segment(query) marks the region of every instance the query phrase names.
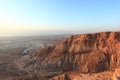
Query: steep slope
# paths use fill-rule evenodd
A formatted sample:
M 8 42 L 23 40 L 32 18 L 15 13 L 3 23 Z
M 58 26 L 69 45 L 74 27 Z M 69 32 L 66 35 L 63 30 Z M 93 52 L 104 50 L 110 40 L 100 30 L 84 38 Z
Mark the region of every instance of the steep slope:
M 120 67 L 120 32 L 103 32 L 99 33 L 87 34 L 75 35 L 71 36 L 60 42 L 54 46 L 48 47 L 41 50 L 39 50 L 35 52 L 31 55 L 30 56 L 27 63 L 28 64 L 27 67 L 25 62 L 25 65 L 23 67 L 24 69 L 38 72 L 39 74 L 43 73 L 42 74 L 41 76 L 48 77 L 53 77 L 53 76 L 68 72 L 72 72 L 85 73 L 95 73 L 107 71 L 113 70 L 119 67 Z M 65 79 L 54 79 L 57 80 L 67 80 Z M 76 80 L 78 80 L 77 78 Z

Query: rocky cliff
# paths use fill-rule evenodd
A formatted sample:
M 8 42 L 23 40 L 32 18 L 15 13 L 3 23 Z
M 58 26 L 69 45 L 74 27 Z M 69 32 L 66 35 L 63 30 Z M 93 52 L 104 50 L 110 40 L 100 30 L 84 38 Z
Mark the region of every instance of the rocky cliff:
M 34 72 L 40 74 L 40 76 L 44 77 L 51 78 L 51 80 L 80 80 L 80 78 L 82 78 L 81 80 L 83 80 L 82 75 L 79 75 L 82 74 L 102 74 L 102 72 L 110 71 L 120 67 L 120 32 L 101 32 L 101 33 L 83 34 L 77 35 L 73 35 L 60 42 L 54 46 L 50 46 L 36 51 L 32 54 L 28 56 L 27 55 L 27 60 L 20 60 L 18 65 L 22 67 L 23 69 Z M 70 77 L 71 77 L 69 72 L 75 72 L 74 74 L 78 73 L 80 74 L 74 78 L 78 78 L 77 79 L 73 79 L 74 75 L 71 79 Z M 112 79 L 111 76 L 114 72 L 110 72 L 110 77 L 108 78 Z M 105 77 L 105 79 L 101 78 L 101 80 L 107 80 Z M 56 77 L 54 78 L 55 75 L 57 78 Z M 93 78 L 89 79 L 90 80 Z M 83 79 L 86 80 L 88 79 Z M 56 75 L 60 75 L 58 76 Z

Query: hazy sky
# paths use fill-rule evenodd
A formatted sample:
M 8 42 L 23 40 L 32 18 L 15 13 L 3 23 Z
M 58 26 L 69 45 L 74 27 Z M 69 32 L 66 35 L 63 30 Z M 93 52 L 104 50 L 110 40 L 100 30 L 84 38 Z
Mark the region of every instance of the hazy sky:
M 114 30 L 120 30 L 120 0 L 0 0 L 0 33 L 1 35 L 20 34 L 38 34 L 36 33 L 45 34 L 55 34 L 74 33 L 78 33 L 95 31 Z

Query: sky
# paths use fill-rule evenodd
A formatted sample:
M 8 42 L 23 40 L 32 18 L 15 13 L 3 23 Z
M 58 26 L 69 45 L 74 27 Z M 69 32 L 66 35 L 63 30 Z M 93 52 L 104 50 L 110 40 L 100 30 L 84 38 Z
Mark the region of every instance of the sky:
M 83 33 L 95 32 L 104 31 L 112 31 L 116 30 L 119 31 L 120 29 L 120 0 L 0 0 L 0 35 L 24 35 L 43 34 L 47 35 L 48 34 L 65 34 L 78 33 L 76 34 Z

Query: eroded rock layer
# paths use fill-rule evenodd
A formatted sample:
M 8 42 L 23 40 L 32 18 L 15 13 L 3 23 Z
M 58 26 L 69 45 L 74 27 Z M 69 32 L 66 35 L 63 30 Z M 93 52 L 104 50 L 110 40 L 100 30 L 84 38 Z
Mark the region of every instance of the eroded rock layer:
M 25 70 L 32 71 L 42 73 L 41 77 L 42 76 L 46 77 L 50 77 L 50 78 L 60 74 L 73 71 L 73 72 L 86 73 L 97 73 L 106 71 L 113 70 L 116 68 L 120 67 L 120 32 L 103 32 L 99 33 L 87 34 L 75 35 L 71 36 L 60 42 L 54 46 L 50 46 L 43 49 L 38 50 L 34 52 L 34 53 L 27 57 L 28 60 L 22 66 L 22 68 L 27 69 Z M 67 79 L 62 79 L 64 78 L 65 75 L 63 75 L 62 74 L 63 78 L 60 79 L 54 79 L 57 80 L 65 80 Z M 79 80 L 80 79 L 75 79 L 75 80 Z M 22 62 L 22 61 L 23 60 L 19 61 Z M 81 76 L 77 77 L 79 78 Z M 70 80 L 72 80 L 71 78 Z

